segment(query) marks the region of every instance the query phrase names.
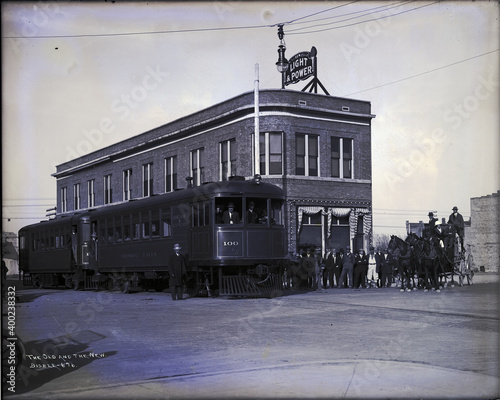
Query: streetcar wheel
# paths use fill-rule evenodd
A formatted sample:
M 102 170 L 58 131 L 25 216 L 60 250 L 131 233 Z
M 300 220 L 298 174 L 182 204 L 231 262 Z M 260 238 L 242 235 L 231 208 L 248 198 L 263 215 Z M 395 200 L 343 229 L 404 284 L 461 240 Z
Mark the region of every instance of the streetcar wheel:
M 121 292 L 127 294 L 130 292 L 130 281 L 126 280 L 128 281 L 125 281 L 121 289 Z
M 188 279 L 186 286 L 186 290 L 190 297 L 195 297 L 198 295 L 199 291 L 198 283 L 194 277 L 192 277 Z

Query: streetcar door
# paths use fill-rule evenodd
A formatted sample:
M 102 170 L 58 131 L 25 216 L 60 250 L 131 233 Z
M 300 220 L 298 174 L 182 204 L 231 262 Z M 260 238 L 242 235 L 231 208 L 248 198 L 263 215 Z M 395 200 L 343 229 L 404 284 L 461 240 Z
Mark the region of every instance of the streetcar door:
M 90 268 L 90 257 L 91 251 L 90 247 L 91 235 L 91 226 L 89 217 L 83 217 L 79 222 L 79 228 L 77 233 L 78 241 L 79 245 L 77 251 L 77 264 L 80 264 L 82 268 L 86 269 Z M 72 232 L 72 247 L 73 245 L 73 238 L 74 234 Z

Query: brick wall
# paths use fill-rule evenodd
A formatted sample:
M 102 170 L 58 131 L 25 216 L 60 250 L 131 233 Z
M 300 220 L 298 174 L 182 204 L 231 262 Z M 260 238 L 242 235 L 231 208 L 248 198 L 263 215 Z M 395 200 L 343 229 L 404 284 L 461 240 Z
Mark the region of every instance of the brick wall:
M 282 132 L 283 140 L 282 162 L 285 170 L 283 176 L 264 176 L 265 179 L 285 189 L 288 201 L 286 220 L 290 223 L 291 232 L 296 232 L 295 207 L 302 205 L 311 205 L 329 207 L 371 207 L 372 192 L 371 183 L 372 172 L 371 149 L 371 116 L 369 102 L 287 90 L 265 90 L 260 93 L 260 132 Z M 103 176 L 111 175 L 113 195 L 112 202 L 121 202 L 123 197 L 123 170 L 132 169 L 132 198 L 142 198 L 142 165 L 149 163 L 153 165 L 153 194 L 165 193 L 165 158 L 177 155 L 177 184 L 180 189 L 186 187 L 185 178 L 190 175 L 190 152 L 200 148 L 204 149 L 204 182 L 220 181 L 219 142 L 236 139 L 237 152 L 236 165 L 236 175 L 248 177 L 253 175 L 252 135 L 255 131 L 253 109 L 253 92 L 242 95 L 136 136 L 57 166 L 57 194 L 59 207 L 61 187 L 67 187 L 68 211 L 73 211 L 73 185 L 79 182 L 81 186 L 81 209 L 87 208 L 87 180 L 95 179 L 96 206 L 102 205 L 104 197 Z M 319 136 L 319 177 L 296 176 L 296 137 L 297 133 Z M 330 144 L 332 136 L 353 139 L 353 167 L 354 175 L 352 179 L 331 178 L 331 149 Z M 290 243 L 296 242 L 294 236 Z
M 471 198 L 471 225 L 468 237 L 466 243 L 472 247 L 471 249 L 474 259 L 474 263 L 476 268 L 484 267 L 485 271 L 490 272 L 498 272 L 500 263 L 500 231 L 499 227 L 500 221 L 500 217 L 499 213 L 500 207 L 500 191 L 486 196 Z

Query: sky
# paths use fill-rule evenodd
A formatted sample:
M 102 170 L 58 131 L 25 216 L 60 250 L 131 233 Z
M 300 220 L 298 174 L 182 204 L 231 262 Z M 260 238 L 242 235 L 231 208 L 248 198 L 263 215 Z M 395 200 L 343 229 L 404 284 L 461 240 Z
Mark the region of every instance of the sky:
M 282 80 L 276 68 L 278 44 L 277 24 L 284 24 L 286 57 L 317 47 L 318 78 L 331 95 L 370 101 L 375 118 L 372 123 L 373 234 L 406 234 L 405 221 L 427 221 L 428 211 L 437 212 L 438 218 L 447 218 L 455 205 L 467 220 L 470 216 L 470 199 L 500 191 L 499 76 L 499 1 L 471 1 L 405 1 L 157 2 L 51 2 L 2 2 L 2 230 L 16 232 L 22 227 L 45 218 L 46 210 L 56 205 L 56 180 L 52 176 L 58 164 L 131 137 L 254 89 L 255 67 L 258 63 L 260 89 L 280 89 Z M 308 82 L 301 82 L 286 88 L 300 91 Z

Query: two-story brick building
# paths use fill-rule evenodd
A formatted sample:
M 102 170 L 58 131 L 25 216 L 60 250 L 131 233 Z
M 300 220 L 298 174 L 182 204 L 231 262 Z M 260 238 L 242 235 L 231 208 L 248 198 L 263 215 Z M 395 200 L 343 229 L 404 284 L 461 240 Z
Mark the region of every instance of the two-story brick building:
M 350 244 L 354 249 L 367 248 L 372 239 L 372 172 L 371 149 L 371 107 L 370 102 L 289 90 L 262 90 L 257 93 L 247 92 L 233 98 L 149 131 L 57 166 L 54 176 L 57 180 L 57 215 L 95 208 L 172 191 L 186 186 L 185 178 L 190 177 L 195 186 L 211 181 L 223 181 L 232 176 L 243 176 L 249 180 L 257 173 L 265 180 L 283 188 L 287 197 L 285 215 L 289 232 L 288 249 L 293 252 L 306 247 L 341 248 Z M 259 99 L 256 109 L 255 98 Z

